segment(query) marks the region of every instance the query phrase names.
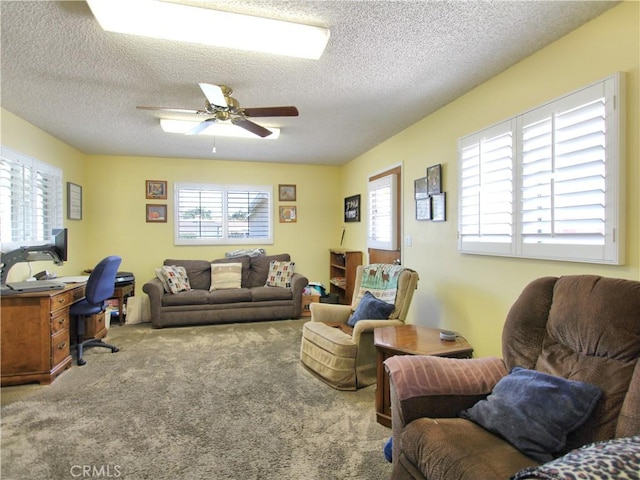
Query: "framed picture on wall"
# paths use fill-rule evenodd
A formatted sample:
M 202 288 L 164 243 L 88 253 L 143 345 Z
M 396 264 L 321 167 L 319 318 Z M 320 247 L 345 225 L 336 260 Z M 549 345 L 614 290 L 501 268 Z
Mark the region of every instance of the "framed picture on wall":
M 424 177 L 414 180 L 414 191 L 415 199 L 422 199 L 428 197 L 428 190 L 427 177 Z
M 415 200 L 416 206 L 416 220 L 431 220 L 431 214 L 432 216 L 431 207 L 431 200 L 430 196 L 425 198 L 420 198 Z
M 278 189 L 279 195 L 279 201 L 296 201 L 296 185 L 286 184 L 280 184 Z
M 146 199 L 167 199 L 167 181 L 146 180 Z
M 67 182 L 67 218 L 74 220 L 82 220 L 82 186 L 69 182 Z
M 279 206 L 279 219 L 280 223 L 297 223 L 297 210 L 296 206 Z
M 446 221 L 446 195 L 444 192 L 431 196 L 432 206 L 431 204 L 432 212 L 432 221 Z
M 360 200 L 361 196 L 359 195 L 360 194 L 344 198 L 344 222 L 360 222 Z
M 429 195 L 433 195 L 438 194 L 442 192 L 442 183 L 441 164 L 431 166 L 426 169 L 427 177 L 427 191 Z
M 151 223 L 167 223 L 167 206 L 162 204 L 146 204 L 146 222 Z

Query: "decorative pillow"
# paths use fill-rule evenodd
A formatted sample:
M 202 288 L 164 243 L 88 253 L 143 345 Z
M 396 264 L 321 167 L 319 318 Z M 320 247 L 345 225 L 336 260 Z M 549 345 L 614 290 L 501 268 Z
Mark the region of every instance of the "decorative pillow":
M 184 267 L 174 266 L 163 266 L 160 270 L 160 274 L 168 286 L 171 293 L 175 294 L 184 291 L 192 290 Z
M 269 265 L 269 270 L 266 283 L 266 286 L 291 288 L 291 278 L 294 272 L 295 262 L 289 261 L 280 261 L 272 260 Z
M 634 436 L 593 443 L 571 451 L 565 455 L 540 466 L 525 468 L 514 475 L 511 480 L 538 479 L 550 480 L 579 479 L 584 480 L 635 479 L 640 478 L 640 436 Z
M 162 268 L 157 268 L 155 269 L 156 277 L 159 279 L 163 286 L 165 292 L 167 293 L 171 293 L 170 287 L 169 286 L 163 274 L 162 273 Z
M 357 306 L 355 310 L 349 319 L 347 324 L 352 327 L 359 321 L 365 319 L 377 320 L 388 319 L 396 306 L 393 305 L 378 299 L 370 292 L 366 291 Z
M 542 463 L 552 460 L 553 454 L 558 452 L 565 446 L 567 434 L 581 426 L 589 417 L 602 396 L 601 388 L 591 384 L 569 380 L 560 377 L 518 367 L 514 367 L 511 372 L 500 380 L 486 400 L 482 400 L 469 409 L 461 412 L 460 416 L 476 423 L 488 430 L 501 436 L 526 455 Z
M 225 289 L 239 288 L 241 287 L 242 273 L 242 263 L 213 263 L 211 266 L 211 284 L 210 291 Z

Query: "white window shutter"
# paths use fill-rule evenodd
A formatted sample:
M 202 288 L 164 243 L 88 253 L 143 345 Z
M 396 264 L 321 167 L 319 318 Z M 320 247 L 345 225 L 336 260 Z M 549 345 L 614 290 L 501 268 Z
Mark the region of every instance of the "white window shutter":
M 391 174 L 370 181 L 368 185 L 368 195 L 369 199 L 368 214 L 368 248 L 387 250 L 397 250 L 397 238 L 396 234 L 397 226 L 396 210 L 397 205 L 396 180 L 397 175 Z

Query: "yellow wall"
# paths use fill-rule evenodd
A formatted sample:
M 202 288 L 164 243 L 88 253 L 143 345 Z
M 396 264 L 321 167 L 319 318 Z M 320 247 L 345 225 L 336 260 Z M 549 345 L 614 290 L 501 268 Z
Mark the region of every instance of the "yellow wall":
M 263 247 L 268 254 L 289 253 L 296 264 L 296 270 L 306 275 L 310 281 L 324 281 L 328 274 L 328 249 L 337 236 L 334 215 L 340 200 L 339 167 L 311 166 L 166 158 L 91 156 L 86 161 L 87 186 L 85 198 L 88 214 L 86 220 L 88 227 L 87 244 L 92 246 L 90 261 L 94 263 L 107 253 L 121 254 L 123 258 L 122 270 L 134 272 L 141 288 L 142 283 L 154 275 L 154 269 L 160 266 L 165 258 L 213 259 L 223 257 L 225 252 L 241 248 Z M 173 182 L 193 182 L 273 185 L 276 211 L 273 245 L 179 246 L 173 246 Z M 145 200 L 145 180 L 168 180 L 168 200 Z M 168 205 L 168 223 L 145 223 L 145 207 L 147 203 Z M 298 199 L 294 202 L 278 202 L 277 197 L 277 184 L 296 184 Z M 278 205 L 297 205 L 297 223 L 279 223 L 277 217 Z
M 501 355 L 500 338 L 503 322 L 508 309 L 522 289 L 531 280 L 544 275 L 591 274 L 640 279 L 640 213 L 638 188 L 640 184 L 639 137 L 640 126 L 639 103 L 639 2 L 626 2 L 533 55 L 346 165 L 343 170 L 344 196 L 366 191 L 367 175 L 398 162 L 403 162 L 404 236 L 412 236 L 412 247 L 403 247 L 403 264 L 419 271 L 420 281 L 409 315 L 410 323 L 458 330 L 473 344 L 478 356 Z M 615 266 L 466 255 L 457 253 L 457 140 L 461 137 L 606 77 L 618 71 L 626 72 L 627 87 L 626 198 L 626 265 Z M 443 165 L 443 189 L 447 194 L 447 221 L 443 223 L 416 221 L 413 194 L 413 180 L 425 176 L 426 167 L 438 163 Z M 350 227 L 349 247 L 366 251 L 366 232 L 363 225 Z
M 639 203 L 640 167 L 639 32 L 640 3 L 626 2 L 535 54 L 341 168 L 333 167 L 159 158 L 86 156 L 2 109 L 2 144 L 64 169 L 64 180 L 84 186 L 84 218 L 80 221 L 64 220 L 70 231 L 70 262 L 57 270 L 63 275 L 74 275 L 110 253 L 123 255 L 122 270 L 134 271 L 138 282 L 137 292 L 165 257 L 213 259 L 236 247 L 175 247 L 172 242 L 172 224 L 146 224 L 144 203 L 167 203 L 171 219 L 173 183 L 194 181 L 273 184 L 274 190 L 279 183 L 297 184 L 298 223 L 275 225 L 275 244 L 266 246 L 268 253 L 290 252 L 299 270 L 311 280 L 328 284 L 328 249 L 338 245 L 342 226 L 345 230 L 344 248 L 366 250 L 367 177 L 394 165 L 403 164 L 403 236 L 412 236 L 412 247 L 403 247 L 404 264 L 417 270 L 421 278 L 409 316 L 409 322 L 458 330 L 475 346 L 477 356 L 500 355 L 500 335 L 505 314 L 526 283 L 539 276 L 590 273 L 640 280 L 640 210 Z M 625 266 L 613 266 L 462 255 L 456 252 L 457 139 L 465 135 L 605 77 L 617 71 L 626 71 L 627 89 L 627 194 L 626 198 L 627 258 Z M 418 222 L 414 220 L 413 180 L 424 176 L 427 165 L 443 164 L 443 187 L 447 194 L 447 223 Z M 343 224 L 343 198 L 357 194 L 362 194 L 362 222 Z M 145 180 L 168 180 L 170 197 L 166 202 L 145 200 Z M 56 270 L 52 263 L 41 267 Z
M 80 152 L 21 119 L 5 109 L 0 109 L 1 134 L 0 141 L 2 145 L 7 146 L 23 154 L 50 164 L 62 169 L 65 188 L 65 206 L 66 204 L 66 181 L 82 185 L 84 181 L 84 172 L 85 156 Z M 31 266 L 31 273 L 36 273 L 42 270 L 54 271 L 61 275 L 78 275 L 81 270 L 85 268 L 84 255 L 78 255 L 71 253 L 68 262 L 62 267 L 57 267 L 51 262 L 33 262 Z M 69 231 L 69 252 L 76 252 L 84 248 L 83 240 L 86 231 L 84 222 L 64 219 L 64 225 Z M 21 280 L 29 276 L 29 265 L 22 263 L 13 267 L 9 273 L 9 280 Z

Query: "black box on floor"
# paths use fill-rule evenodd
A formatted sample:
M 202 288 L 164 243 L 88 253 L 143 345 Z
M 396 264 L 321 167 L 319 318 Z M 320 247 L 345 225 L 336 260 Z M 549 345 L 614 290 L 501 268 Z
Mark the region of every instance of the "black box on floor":
M 320 303 L 338 304 L 339 302 L 339 298 L 338 294 L 334 293 L 330 293 L 328 294 L 320 297 Z

